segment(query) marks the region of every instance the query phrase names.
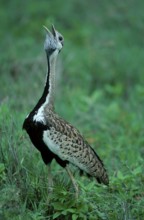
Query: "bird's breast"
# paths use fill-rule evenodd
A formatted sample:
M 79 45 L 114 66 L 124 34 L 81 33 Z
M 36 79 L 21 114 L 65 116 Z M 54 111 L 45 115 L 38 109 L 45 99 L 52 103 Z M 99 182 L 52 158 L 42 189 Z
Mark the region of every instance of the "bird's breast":
M 65 145 L 64 141 L 65 143 L 65 135 L 64 135 L 59 132 L 54 129 L 56 128 L 52 128 L 48 130 L 45 130 L 43 133 L 43 140 L 46 145 L 47 145 L 50 150 L 60 158 L 63 160 L 66 160 L 67 158 L 67 154 L 66 156 L 64 151 L 63 150 L 63 146 Z

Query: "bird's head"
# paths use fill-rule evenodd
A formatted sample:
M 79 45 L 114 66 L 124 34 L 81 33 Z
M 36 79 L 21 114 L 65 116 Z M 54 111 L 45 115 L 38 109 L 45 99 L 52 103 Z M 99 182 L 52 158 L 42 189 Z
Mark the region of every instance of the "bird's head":
M 63 47 L 64 39 L 62 35 L 57 31 L 56 30 L 52 24 L 52 29 L 51 33 L 47 28 L 47 27 L 44 26 L 44 28 L 46 31 L 46 38 L 44 44 L 44 48 L 48 56 L 52 55 L 54 53 L 58 54 L 62 48 Z

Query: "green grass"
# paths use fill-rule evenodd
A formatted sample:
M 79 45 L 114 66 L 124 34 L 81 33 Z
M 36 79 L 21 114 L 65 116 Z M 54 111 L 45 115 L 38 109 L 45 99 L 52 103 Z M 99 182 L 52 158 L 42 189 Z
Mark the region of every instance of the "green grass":
M 144 220 L 144 177 L 143 173 L 144 165 L 143 161 L 144 155 L 144 76 L 143 72 L 144 42 L 143 38 L 144 34 L 143 24 L 144 20 L 143 8 L 144 4 L 142 0 L 138 2 L 132 1 L 96 1 L 86 2 L 73 0 L 68 2 L 55 0 L 51 1 L 26 1 L 22 3 L 17 0 L 13 1 L 0 1 L 0 34 L 1 40 L 0 69 L 0 135 L 1 139 L 0 146 L 0 220 L 39 220 L 54 219 L 79 220 L 83 219 L 98 220 Z M 103 160 L 109 174 L 110 180 L 110 187 L 98 186 L 95 181 L 84 176 L 79 176 L 78 170 L 72 167 L 80 189 L 79 199 L 76 201 L 73 187 L 65 171 L 53 161 L 51 165 L 54 181 L 54 192 L 48 196 L 47 168 L 42 161 L 40 154 L 32 145 L 27 135 L 22 129 L 23 120 L 33 107 L 42 93 L 46 70 L 46 58 L 43 50 L 44 32 L 42 28 L 43 23 L 49 27 L 52 22 L 64 36 L 65 44 L 58 61 L 56 109 L 59 114 L 79 129 Z

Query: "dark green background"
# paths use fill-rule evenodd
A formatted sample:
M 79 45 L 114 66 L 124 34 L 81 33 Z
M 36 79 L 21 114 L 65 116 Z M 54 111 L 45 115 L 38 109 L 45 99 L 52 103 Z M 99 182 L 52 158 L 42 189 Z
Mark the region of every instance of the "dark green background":
M 144 178 L 143 173 L 144 143 L 144 75 L 143 65 L 144 61 L 144 2 L 140 0 L 102 1 L 98 0 L 80 1 L 73 0 L 69 1 L 60 0 L 37 1 L 27 0 L 23 1 L 13 0 L 5 1 L 0 0 L 0 140 L 0 219 L 29 220 L 54 219 L 79 219 L 142 220 L 144 216 Z M 53 195 L 47 196 L 47 169 L 43 163 L 39 153 L 32 145 L 22 127 L 23 120 L 34 106 L 42 93 L 47 68 L 43 44 L 45 37 L 45 32 L 41 26 L 45 25 L 50 28 L 52 22 L 65 39 L 64 47 L 59 56 L 57 64 L 57 82 L 56 110 L 60 115 L 78 128 L 88 141 L 92 145 L 103 160 L 110 176 L 110 187 L 97 187 L 94 180 L 90 180 L 86 177 L 79 177 L 78 172 L 74 173 L 80 189 L 79 200 L 75 201 L 74 190 L 65 171 L 53 162 L 52 169 L 55 184 Z

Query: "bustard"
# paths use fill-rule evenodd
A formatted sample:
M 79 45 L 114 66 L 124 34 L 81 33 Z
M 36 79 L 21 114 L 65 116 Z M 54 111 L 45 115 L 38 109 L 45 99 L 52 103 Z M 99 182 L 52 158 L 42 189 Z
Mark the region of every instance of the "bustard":
M 46 32 L 46 38 L 44 44 L 44 48 L 46 52 L 48 66 L 48 70 L 45 87 L 42 95 L 38 102 L 34 108 L 26 118 L 23 124 L 23 127 L 27 132 L 33 144 L 40 152 L 43 160 L 46 165 L 49 165 L 49 178 L 50 176 L 50 164 L 53 159 L 55 159 L 59 165 L 66 169 L 67 172 L 71 179 L 77 194 L 78 194 L 78 187 L 74 178 L 69 168 L 68 164 L 71 163 L 78 167 L 82 171 L 86 172 L 90 176 L 95 177 L 98 182 L 103 184 L 108 185 L 109 181 L 107 173 L 102 161 L 94 150 L 82 136 L 78 130 L 69 123 L 61 118 L 54 110 L 54 104 L 55 82 L 55 69 L 56 61 L 57 57 L 63 46 L 64 38 L 52 25 L 52 29 L 51 33 L 45 26 Z

